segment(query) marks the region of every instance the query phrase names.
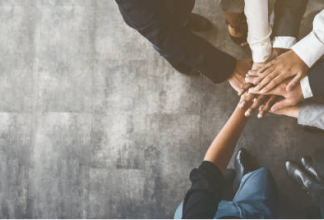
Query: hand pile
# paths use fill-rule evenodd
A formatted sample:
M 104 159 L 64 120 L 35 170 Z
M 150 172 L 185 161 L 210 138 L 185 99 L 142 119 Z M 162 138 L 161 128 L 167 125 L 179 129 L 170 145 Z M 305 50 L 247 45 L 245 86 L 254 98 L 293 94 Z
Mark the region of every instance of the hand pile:
M 256 63 L 252 64 L 252 59 L 239 60 L 232 76 L 229 81 L 232 86 L 238 93 L 241 97 L 239 105 L 240 108 L 247 108 L 245 112 L 245 116 L 249 117 L 255 109 L 259 110 L 258 118 L 262 118 L 268 111 L 281 114 L 289 106 L 294 106 L 300 102 L 303 98 L 303 96 L 300 84 L 300 80 L 305 77 L 309 68 L 292 50 L 274 49 L 271 57 L 269 61 L 265 63 Z

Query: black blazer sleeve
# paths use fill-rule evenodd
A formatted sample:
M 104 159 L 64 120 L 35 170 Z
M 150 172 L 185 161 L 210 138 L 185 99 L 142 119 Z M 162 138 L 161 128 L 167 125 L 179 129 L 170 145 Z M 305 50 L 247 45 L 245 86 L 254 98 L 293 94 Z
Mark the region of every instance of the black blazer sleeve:
M 273 36 L 287 36 L 298 37 L 299 30 L 301 19 L 302 19 L 306 9 L 307 4 L 308 0 L 276 0 L 275 7 L 275 17 L 273 31 Z
M 314 96 L 324 96 L 324 60 L 322 59 L 321 59 L 310 69 L 308 74 L 309 78 L 309 81 L 312 92 Z
M 221 51 L 202 38 L 197 36 L 191 32 L 181 24 L 174 19 L 172 19 L 172 14 L 167 12 L 161 1 L 155 0 L 116 0 L 122 15 L 126 23 L 135 29 L 146 38 L 154 45 L 158 47 L 163 55 L 172 60 L 186 64 L 193 67 L 201 72 L 215 83 L 218 83 L 224 81 L 229 78 L 236 65 L 236 59 L 229 55 Z

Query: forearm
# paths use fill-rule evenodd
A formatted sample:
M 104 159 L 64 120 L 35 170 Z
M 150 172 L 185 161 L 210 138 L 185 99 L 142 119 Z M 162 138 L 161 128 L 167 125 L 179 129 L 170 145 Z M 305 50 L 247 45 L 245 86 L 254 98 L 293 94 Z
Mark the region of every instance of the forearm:
M 224 173 L 226 169 L 234 151 L 235 147 L 243 129 L 248 119 L 248 118 L 244 116 L 244 109 L 236 107 L 235 111 L 222 129 L 212 143 L 207 152 L 205 156 L 204 160 L 211 162 L 216 165 L 221 172 Z

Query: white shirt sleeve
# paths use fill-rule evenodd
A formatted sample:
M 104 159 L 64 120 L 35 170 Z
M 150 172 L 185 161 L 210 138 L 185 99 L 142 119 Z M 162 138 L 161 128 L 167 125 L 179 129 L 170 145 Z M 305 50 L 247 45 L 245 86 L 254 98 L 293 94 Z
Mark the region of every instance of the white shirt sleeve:
M 300 82 L 302 92 L 304 99 L 310 98 L 314 96 L 313 95 L 310 85 L 308 76 L 305 76 Z
M 311 68 L 314 64 L 324 53 L 324 10 L 323 10 L 319 13 L 318 13 L 314 19 L 313 24 L 313 30 L 305 37 L 293 46 L 292 48 L 297 55 L 304 61 L 309 68 Z
M 273 48 L 278 48 L 291 49 L 291 47 L 295 44 L 296 44 L 297 41 L 295 37 L 287 36 L 276 36 L 273 41 Z
M 272 31 L 269 21 L 268 16 L 268 0 L 245 0 L 245 7 L 244 11 L 247 19 L 248 29 L 248 36 L 247 40 L 250 46 L 252 53 L 252 58 L 254 62 L 265 62 L 270 56 L 272 51 L 272 47 L 270 38 Z

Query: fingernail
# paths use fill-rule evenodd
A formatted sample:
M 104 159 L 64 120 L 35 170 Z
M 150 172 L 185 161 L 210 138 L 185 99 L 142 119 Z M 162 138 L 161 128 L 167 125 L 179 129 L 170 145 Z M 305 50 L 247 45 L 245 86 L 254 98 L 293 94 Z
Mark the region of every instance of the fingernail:
M 259 92 L 264 93 L 266 92 L 266 91 L 264 89 Z
M 272 108 L 273 113 L 274 112 L 277 111 L 277 108 Z
M 258 114 L 258 118 L 262 118 L 262 114 Z

